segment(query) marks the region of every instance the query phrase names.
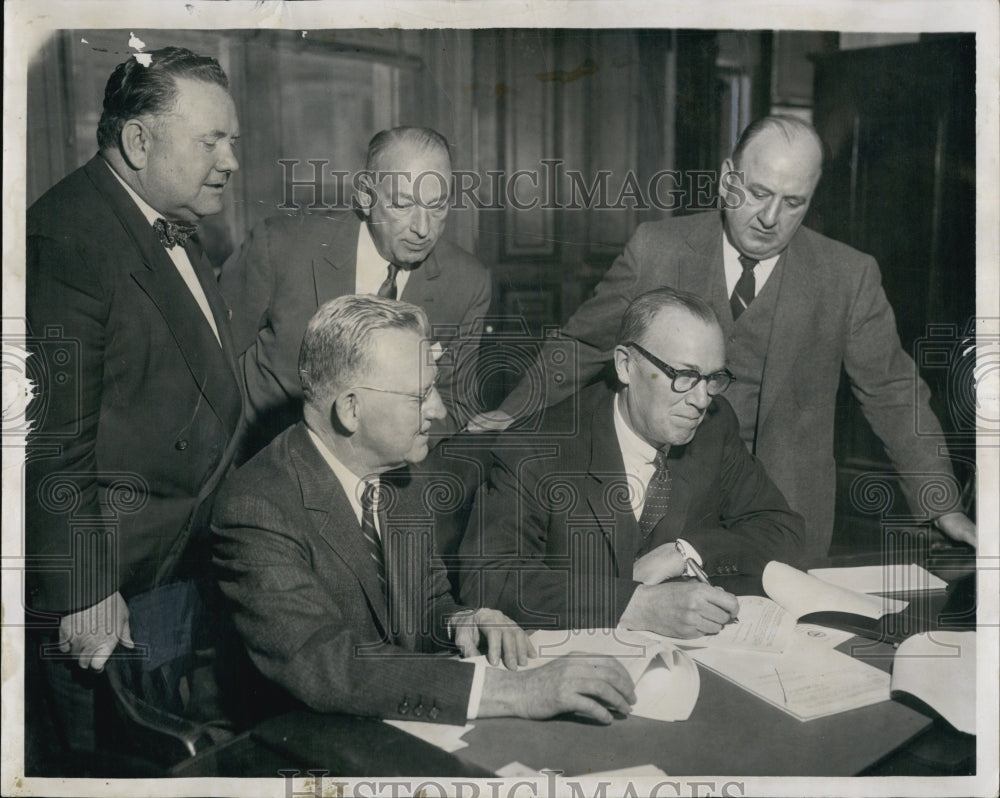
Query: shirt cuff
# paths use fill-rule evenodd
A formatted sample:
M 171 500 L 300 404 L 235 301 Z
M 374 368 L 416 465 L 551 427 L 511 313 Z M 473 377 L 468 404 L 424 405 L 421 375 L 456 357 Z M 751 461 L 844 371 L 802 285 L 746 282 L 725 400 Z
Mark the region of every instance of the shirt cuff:
M 480 662 L 471 663 L 475 669 L 471 687 L 468 707 L 466 715 L 467 719 L 471 721 L 477 718 L 482 696 L 485 678 L 485 671 L 486 665 Z
M 704 565 L 702 558 L 698 552 L 690 543 L 683 539 L 679 538 L 675 542 L 680 545 L 684 558 L 689 558 L 696 562 L 698 566 L 703 567 Z

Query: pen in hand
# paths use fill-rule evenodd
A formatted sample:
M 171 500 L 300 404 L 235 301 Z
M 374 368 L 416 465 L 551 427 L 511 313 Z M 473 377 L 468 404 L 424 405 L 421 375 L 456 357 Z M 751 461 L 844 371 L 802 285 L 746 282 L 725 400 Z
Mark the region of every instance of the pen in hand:
M 690 572 L 694 574 L 696 579 L 703 584 L 710 586 L 712 585 L 704 571 L 697 562 L 690 558 L 686 558 L 685 561 Z M 739 623 L 738 617 L 733 617 L 731 622 L 735 624 Z

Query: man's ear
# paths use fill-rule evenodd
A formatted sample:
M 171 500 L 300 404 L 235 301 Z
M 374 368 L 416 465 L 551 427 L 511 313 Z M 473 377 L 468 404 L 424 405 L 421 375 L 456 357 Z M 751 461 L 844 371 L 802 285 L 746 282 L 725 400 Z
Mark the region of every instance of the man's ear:
M 723 163 L 720 174 L 719 193 L 724 209 L 734 209 L 740 207 L 745 200 L 745 194 L 743 174 L 737 171 L 731 158 L 727 158 Z
M 150 128 L 143 122 L 137 119 L 129 119 L 123 126 L 120 138 L 122 155 L 132 168 L 138 170 L 145 168 L 148 161 L 152 140 Z
M 336 398 L 331 408 L 331 421 L 335 429 L 342 429 L 348 433 L 356 432 L 360 423 L 360 407 L 357 394 L 350 391 L 345 391 Z
M 357 191 L 356 196 L 356 202 L 359 209 L 366 218 L 370 216 L 371 210 L 375 202 L 377 197 L 375 185 L 372 173 L 368 171 L 363 171 L 358 176 L 356 187 Z
M 619 345 L 615 347 L 613 355 L 614 364 L 617 377 L 621 384 L 626 385 L 630 384 L 629 367 L 631 360 L 631 354 L 626 346 Z

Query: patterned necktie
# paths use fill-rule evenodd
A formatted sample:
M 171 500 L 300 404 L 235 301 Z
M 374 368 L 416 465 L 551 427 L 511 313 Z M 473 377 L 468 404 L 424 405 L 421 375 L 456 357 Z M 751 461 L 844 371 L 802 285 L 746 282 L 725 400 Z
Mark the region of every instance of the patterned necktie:
M 387 268 L 387 276 L 379 288 L 377 294 L 380 297 L 391 299 L 397 299 L 397 293 L 396 276 L 399 270 L 397 265 L 390 263 Z
M 198 228 L 196 224 L 179 221 L 169 221 L 162 218 L 157 218 L 153 225 L 162 245 L 167 248 L 173 248 L 176 244 L 184 247 L 190 237 L 196 233 Z
M 645 544 L 655 526 L 666 514 L 669 503 L 671 485 L 669 471 L 667 467 L 667 452 L 661 449 L 656 453 L 654 474 L 647 485 L 643 507 L 639 522 L 639 527 L 642 539 L 641 547 Z
M 375 565 L 377 574 L 383 594 L 385 594 L 387 584 L 383 546 L 376 527 L 374 509 L 377 488 L 375 482 L 367 482 L 361 498 L 362 512 L 362 519 L 361 528 L 371 557 Z
M 732 315 L 735 322 L 754 299 L 755 295 L 755 280 L 753 271 L 759 261 L 740 255 L 739 261 L 743 269 L 741 276 L 737 282 L 730 300 Z

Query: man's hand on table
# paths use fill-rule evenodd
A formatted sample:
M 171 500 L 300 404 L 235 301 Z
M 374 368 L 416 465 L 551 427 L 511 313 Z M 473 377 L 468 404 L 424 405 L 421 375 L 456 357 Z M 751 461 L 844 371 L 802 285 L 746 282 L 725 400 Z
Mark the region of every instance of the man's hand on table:
M 128 606 L 120 594 L 115 592 L 93 606 L 61 618 L 59 633 L 59 648 L 62 653 L 70 653 L 77 660 L 81 668 L 101 671 L 119 642 L 128 648 L 134 647 L 130 631 Z
M 466 610 L 453 615 L 449 621 L 453 632 L 453 641 L 463 657 L 470 657 L 478 655 L 481 639 L 485 637 L 487 644 L 487 658 L 490 664 L 496 666 L 502 658 L 504 665 L 510 670 L 515 671 L 520 666 L 526 665 L 528 659 L 537 655 L 527 635 L 517 624 L 500 611 L 487 608 L 481 608 L 474 610 Z
M 977 544 L 977 527 L 967 516 L 959 512 L 952 512 L 938 517 L 934 523 L 947 535 L 954 540 L 965 543 L 975 548 Z
M 534 719 L 543 719 L 566 713 L 575 713 L 604 724 L 610 724 L 613 719 L 611 711 L 627 716 L 636 700 L 633 682 L 623 666 L 612 657 L 567 655 L 557 658 L 538 668 L 514 673 L 497 669 L 487 669 L 478 717 L 513 716 Z
M 723 626 L 737 618 L 740 606 L 736 597 L 722 589 L 694 581 L 687 581 L 638 586 L 619 622 L 628 629 L 650 631 L 671 637 L 690 638 L 719 633 Z

